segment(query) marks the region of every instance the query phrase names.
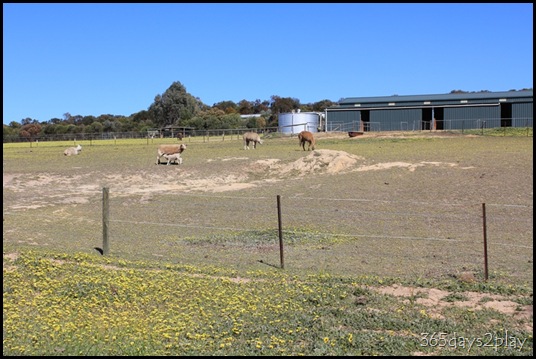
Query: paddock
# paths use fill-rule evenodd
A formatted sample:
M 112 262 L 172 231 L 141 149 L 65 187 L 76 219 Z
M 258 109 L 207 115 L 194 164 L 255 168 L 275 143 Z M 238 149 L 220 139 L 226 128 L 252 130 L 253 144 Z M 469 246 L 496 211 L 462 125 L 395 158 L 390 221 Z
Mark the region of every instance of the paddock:
M 295 137 L 270 138 L 266 147 L 271 151 L 242 151 L 237 141 L 188 142 L 188 157 L 178 174 L 165 166 L 154 167 L 155 143 L 82 143 L 84 154 L 65 163 L 57 151 L 66 144 L 4 146 L 4 247 L 15 250 L 20 247 L 38 247 L 73 252 L 82 251 L 95 252 L 94 247 L 102 247 L 102 187 L 109 187 L 111 210 L 110 247 L 112 255 L 132 259 L 155 259 L 200 265 L 209 263 L 252 270 L 262 262 L 278 264 L 276 196 L 281 195 L 286 268 L 305 272 L 322 270 L 342 275 L 384 275 L 411 278 L 418 276 L 449 278 L 466 268 L 478 274 L 482 272 L 482 202 L 487 204 L 488 233 L 490 240 L 491 269 L 500 276 L 494 280 L 532 282 L 532 167 L 532 136 L 500 137 L 445 134 L 392 134 L 382 137 L 363 135 L 357 140 L 343 133 L 338 136 L 319 135 L 320 150 L 305 152 L 297 145 Z

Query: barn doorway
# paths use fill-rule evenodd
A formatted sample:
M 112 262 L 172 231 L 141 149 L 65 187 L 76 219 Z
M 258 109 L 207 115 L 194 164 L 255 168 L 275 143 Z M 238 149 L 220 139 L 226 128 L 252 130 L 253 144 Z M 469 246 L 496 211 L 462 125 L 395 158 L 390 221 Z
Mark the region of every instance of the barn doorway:
M 444 108 L 440 107 L 438 108 L 434 108 L 433 111 L 434 125 L 434 129 L 439 130 L 444 130 Z
M 500 104 L 501 122 L 501 127 L 511 127 L 512 125 L 512 104 L 510 103 L 502 103 Z
M 368 110 L 362 110 L 360 111 L 361 115 L 361 121 L 362 127 L 361 131 L 370 131 L 370 111 Z
M 424 130 L 429 130 L 433 119 L 433 109 L 431 108 L 422 108 L 422 122 L 421 129 Z

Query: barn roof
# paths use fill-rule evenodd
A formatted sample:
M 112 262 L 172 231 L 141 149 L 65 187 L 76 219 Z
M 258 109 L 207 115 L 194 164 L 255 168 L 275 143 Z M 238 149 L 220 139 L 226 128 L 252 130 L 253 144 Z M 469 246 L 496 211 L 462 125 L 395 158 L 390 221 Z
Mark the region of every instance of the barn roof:
M 350 97 L 342 99 L 339 103 L 340 106 L 354 106 L 357 104 L 379 104 L 396 103 L 397 105 L 403 103 L 423 103 L 432 101 L 436 102 L 449 101 L 478 100 L 486 101 L 505 99 L 528 99 L 532 100 L 533 94 L 533 90 L 522 90 L 520 91 L 488 92 L 462 93 L 440 94 L 418 95 L 405 95 L 401 96 L 397 95 L 389 96 L 367 97 Z

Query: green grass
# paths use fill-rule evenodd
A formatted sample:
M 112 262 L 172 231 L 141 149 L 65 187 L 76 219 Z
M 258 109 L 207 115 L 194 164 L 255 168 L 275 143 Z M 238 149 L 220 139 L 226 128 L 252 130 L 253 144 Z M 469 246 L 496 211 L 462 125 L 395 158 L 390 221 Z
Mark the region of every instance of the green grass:
M 316 148 L 335 150 L 362 157 L 359 167 L 398 162 L 413 164 L 435 162 L 452 165 L 416 167 L 413 172 L 403 167 L 329 175 L 317 173 L 298 178 L 281 176 L 276 172 L 254 169 L 257 161 L 276 159 L 287 165 L 309 155 L 298 146 L 297 138 L 271 136 L 255 150 L 244 151 L 241 139 L 184 139 L 187 145 L 182 166 L 155 166 L 157 143 L 175 143 L 177 139 L 83 141 L 81 156 L 63 157 L 63 149 L 75 143 L 4 144 L 3 309 L 3 355 L 415 355 L 532 355 L 532 314 L 526 317 L 526 306 L 532 306 L 533 281 L 532 224 L 533 143 L 531 137 L 448 134 L 444 137 L 407 135 L 403 137 L 319 137 Z M 439 346 L 446 339 L 464 338 L 484 340 L 506 335 L 525 341 L 523 347 Z M 518 305 L 515 314 L 456 305 L 468 297 L 467 291 L 487 294 L 478 305 L 489 304 L 495 296 Z M 110 256 L 99 256 L 93 247 L 102 247 L 102 189 L 110 187 Z M 484 281 L 481 204 L 487 203 L 489 280 Z M 221 183 L 230 178 L 250 186 L 236 191 L 207 192 L 208 182 Z M 285 269 L 280 268 L 276 196 L 281 195 Z M 425 305 L 431 288 L 449 292 L 438 305 Z M 382 287 L 413 287 L 411 294 L 400 296 L 381 294 Z M 460 272 L 471 272 L 476 281 L 456 280 Z M 153 191 L 155 185 L 168 185 L 164 191 Z
M 492 311 L 448 307 L 439 312 L 430 307 L 377 292 L 372 288 L 384 283 L 382 279 L 368 276 L 352 278 L 337 277 L 322 273 L 300 276 L 269 268 L 251 271 L 245 278 L 228 269 L 172 264 L 150 261 L 132 261 L 81 254 L 40 251 L 21 251 L 15 259 L 4 261 L 3 302 L 3 355 L 398 355 L 410 355 L 417 353 L 440 355 L 533 355 L 532 332 L 525 331 L 512 316 Z M 506 328 L 512 337 L 524 341 L 523 347 L 500 346 L 496 351 L 489 347 L 455 348 L 439 344 L 431 333 L 442 333 L 448 339 L 463 337 L 484 339 L 492 333 L 503 336 Z

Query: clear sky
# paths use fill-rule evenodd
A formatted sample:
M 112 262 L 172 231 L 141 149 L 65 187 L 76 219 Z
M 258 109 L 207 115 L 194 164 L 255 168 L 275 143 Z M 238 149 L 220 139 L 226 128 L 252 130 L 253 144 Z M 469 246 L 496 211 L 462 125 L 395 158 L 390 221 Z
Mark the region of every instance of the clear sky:
M 337 101 L 346 97 L 443 94 L 456 90 L 473 91 L 505 91 L 533 87 L 533 3 L 485 4 L 445 3 L 403 4 L 374 3 L 296 4 L 273 3 L 123 4 L 27 4 L 3 3 L 3 124 L 30 118 L 39 121 L 48 121 L 53 118 L 63 119 L 65 113 L 82 116 L 107 114 L 127 116 L 146 109 L 177 80 L 183 84 L 188 92 L 210 106 L 221 101 L 268 100 L 273 96 L 296 98 L 303 104 L 325 100 Z

